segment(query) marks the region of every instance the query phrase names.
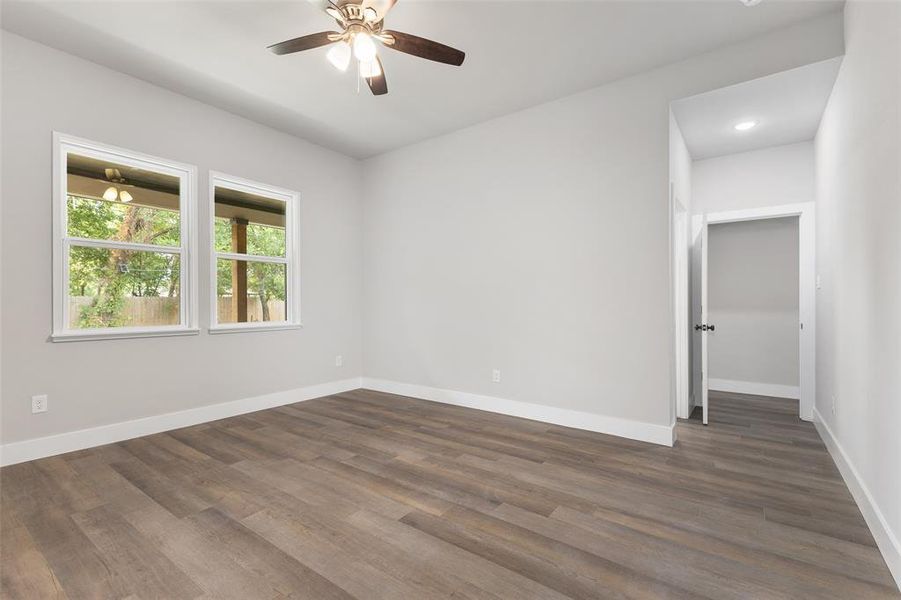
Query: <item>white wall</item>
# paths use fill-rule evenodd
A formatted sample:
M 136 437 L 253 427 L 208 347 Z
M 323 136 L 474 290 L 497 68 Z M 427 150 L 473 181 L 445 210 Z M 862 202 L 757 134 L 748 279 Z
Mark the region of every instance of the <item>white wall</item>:
M 2 442 L 8 443 L 358 376 L 361 370 L 361 193 L 357 161 L 124 75 L 4 32 L 2 42 L 2 293 Z M 200 224 L 208 223 L 207 171 L 213 169 L 301 192 L 303 318 L 305 325 L 302 330 L 129 340 L 51 343 L 51 132 L 55 130 L 197 165 Z M 208 325 L 208 232 L 200 232 L 201 325 Z M 30 395 L 49 393 L 49 412 L 31 415 Z M 335 368 L 335 355 L 344 354 L 344 368 Z
M 804 142 L 695 161 L 692 166 L 692 212 L 698 214 L 815 201 L 814 149 L 813 141 Z
M 901 584 L 901 362 L 901 74 L 901 4 L 894 2 L 864 2 L 852 0 L 845 7 L 847 51 L 816 139 L 817 191 L 817 257 L 822 286 L 817 295 L 817 419 L 826 425 L 820 428 L 863 512 L 896 579 Z
M 689 414 L 691 383 L 691 368 L 690 345 L 691 336 L 690 273 L 690 220 L 692 200 L 691 178 L 692 159 L 674 114 L 670 110 L 669 123 L 669 169 L 672 195 L 671 234 L 672 255 L 671 259 L 672 299 L 674 315 L 673 321 L 674 353 L 672 364 L 672 375 L 677 417 L 687 418 Z
M 692 174 L 693 164 L 691 155 L 675 117 L 670 110 L 669 119 L 669 171 L 674 195 L 686 210 L 690 212 L 692 204 Z
M 793 397 L 797 397 L 799 384 L 799 240 L 798 217 L 710 225 L 709 230 L 708 265 L 708 321 L 716 326 L 715 332 L 708 333 L 708 364 L 711 389 L 719 389 L 717 380 L 795 388 Z
M 364 374 L 369 377 L 468 392 L 664 426 L 673 423 L 670 358 L 673 313 L 669 299 L 668 106 L 675 99 L 835 56 L 843 51 L 838 19 L 829 17 L 814 24 L 777 33 L 478 125 L 366 161 L 364 224 Z M 490 382 L 493 367 L 502 370 L 502 383 Z

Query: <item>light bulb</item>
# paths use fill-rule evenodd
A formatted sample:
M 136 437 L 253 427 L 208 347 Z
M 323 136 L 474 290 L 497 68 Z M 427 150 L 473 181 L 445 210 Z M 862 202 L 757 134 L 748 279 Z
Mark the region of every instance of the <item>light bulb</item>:
M 119 199 L 123 202 L 129 202 L 133 199 L 132 195 L 128 192 L 124 190 L 122 190 L 119 194 Z
M 106 189 L 102 196 L 104 200 L 109 201 L 115 201 L 118 196 L 118 191 L 116 187 L 112 186 Z
M 349 65 L 351 57 L 351 51 L 350 46 L 346 43 L 342 42 L 332 47 L 327 54 L 327 58 L 331 64 L 341 71 L 346 71 Z
M 757 125 L 757 121 L 745 121 L 737 124 L 733 127 L 738 131 L 745 131 L 749 130 L 753 128 Z
M 378 61 L 374 60 L 369 62 L 360 62 L 360 76 L 367 79 L 369 78 L 378 77 L 382 72 Z
M 376 47 L 371 37 L 366 33 L 358 33 L 354 36 L 353 45 L 353 51 L 356 58 L 363 63 L 367 63 L 373 60 L 376 55 Z

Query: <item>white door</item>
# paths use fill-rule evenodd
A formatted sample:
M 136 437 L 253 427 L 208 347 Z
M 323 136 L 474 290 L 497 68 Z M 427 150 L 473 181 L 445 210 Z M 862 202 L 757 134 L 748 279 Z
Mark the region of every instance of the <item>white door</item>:
M 708 329 L 708 224 L 705 216 L 702 221 L 699 239 L 700 249 L 700 323 L 695 323 L 695 328 L 700 334 L 701 357 L 700 355 L 701 383 L 702 421 L 705 426 L 708 422 L 709 385 L 708 364 L 708 341 L 707 337 Z
M 692 409 L 701 406 L 703 423 L 706 425 L 708 421 L 708 392 L 709 386 L 708 363 L 708 332 L 714 330 L 714 326 L 708 322 L 708 221 L 705 215 L 693 215 L 692 220 L 692 257 L 691 278 L 692 296 L 691 309 L 693 328 L 691 341 L 692 373 L 692 384 L 691 388 Z

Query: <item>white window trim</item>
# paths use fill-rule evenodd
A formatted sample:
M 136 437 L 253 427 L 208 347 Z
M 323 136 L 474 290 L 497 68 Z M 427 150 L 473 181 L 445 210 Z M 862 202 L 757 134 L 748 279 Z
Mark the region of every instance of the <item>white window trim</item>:
M 196 167 L 185 164 L 53 131 L 53 182 L 52 186 L 53 222 L 53 325 L 51 340 L 55 342 L 170 336 L 193 335 L 199 334 L 197 292 L 198 271 L 196 245 Z M 180 255 L 180 324 L 168 326 L 68 329 L 68 248 L 74 242 L 80 245 L 98 247 L 129 247 L 140 250 L 173 252 L 173 248 L 131 243 L 77 238 L 67 236 L 67 156 L 69 152 L 140 168 L 166 173 L 180 179 L 180 246 L 176 253 Z
M 301 316 L 300 247 L 300 200 L 298 192 L 265 184 L 218 172 L 213 171 L 209 172 L 209 190 L 210 282 L 210 324 L 208 329 L 211 334 L 300 329 L 302 327 Z M 215 187 L 220 187 L 283 201 L 286 203 L 285 225 L 286 231 L 286 252 L 284 258 L 217 252 L 215 246 Z M 217 262 L 218 258 L 286 264 L 286 290 L 288 299 L 286 303 L 286 321 L 272 322 L 218 323 Z

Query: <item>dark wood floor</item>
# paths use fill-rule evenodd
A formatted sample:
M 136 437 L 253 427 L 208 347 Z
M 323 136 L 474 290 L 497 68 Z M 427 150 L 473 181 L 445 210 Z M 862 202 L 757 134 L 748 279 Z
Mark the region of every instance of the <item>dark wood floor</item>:
M 850 599 L 899 597 L 870 533 L 812 425 L 797 420 L 797 403 L 769 398 L 720 394 L 713 398 L 708 428 L 693 420 L 678 424 L 678 446 L 667 448 L 466 409 L 373 392 L 358 391 L 2 469 L 2 598 L 212 598 L 401 598 L 418 600 L 432 598 L 833 598 Z

